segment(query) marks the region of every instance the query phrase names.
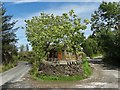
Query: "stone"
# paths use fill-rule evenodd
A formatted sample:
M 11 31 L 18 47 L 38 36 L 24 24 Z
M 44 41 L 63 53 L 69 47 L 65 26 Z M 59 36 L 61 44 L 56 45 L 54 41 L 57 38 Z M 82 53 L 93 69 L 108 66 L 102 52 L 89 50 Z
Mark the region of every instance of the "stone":
M 78 74 L 80 74 L 78 75 L 82 74 L 83 70 L 82 72 L 82 68 L 80 64 L 76 64 L 74 63 L 70 65 L 71 64 L 63 64 L 63 61 L 62 64 L 58 64 L 54 65 L 53 64 L 51 65 L 47 64 L 49 65 L 44 64 L 42 65 L 41 63 L 39 74 L 52 75 L 62 76 L 60 75 L 65 76 L 67 75 L 70 76 Z M 67 63 L 66 61 L 65 63 Z

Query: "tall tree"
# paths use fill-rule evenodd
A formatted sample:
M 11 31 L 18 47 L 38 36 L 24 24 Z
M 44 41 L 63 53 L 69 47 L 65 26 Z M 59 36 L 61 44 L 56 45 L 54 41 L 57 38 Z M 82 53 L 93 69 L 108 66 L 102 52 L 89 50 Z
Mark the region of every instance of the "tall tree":
M 99 47 L 98 43 L 96 39 L 90 36 L 85 40 L 84 41 L 82 45 L 83 49 L 83 50 L 86 55 L 90 57 L 94 57 L 92 56 L 95 55 L 99 53 Z
M 19 47 L 20 51 L 21 52 L 25 52 L 26 50 L 24 49 L 26 49 L 24 45 L 22 45 Z
M 26 32 L 28 39 L 32 45 L 34 51 L 36 52 L 37 58 L 41 58 L 45 57 L 45 56 L 49 50 L 50 49 L 50 45 L 53 45 L 56 49 L 60 50 L 65 47 L 69 47 L 70 50 L 76 54 L 76 58 L 77 60 L 77 54 L 75 53 L 81 49 L 81 43 L 83 42 L 84 36 L 82 32 L 82 30 L 85 30 L 86 28 L 86 24 L 90 22 L 86 19 L 85 21 L 84 19 L 84 23 L 81 23 L 81 19 L 78 17 L 76 15 L 72 9 L 69 13 L 64 13 L 60 16 L 52 15 L 54 14 L 48 15 L 50 14 L 41 13 L 39 17 L 34 17 L 30 20 L 26 20 Z
M 119 34 L 120 30 L 120 2 L 102 2 L 97 11 L 93 12 L 95 13 L 93 14 L 92 15 L 91 21 L 92 25 L 91 27 L 93 31 L 93 34 L 97 39 L 98 37 L 99 45 L 101 45 L 102 49 L 104 50 L 105 54 L 106 57 L 109 58 L 108 61 L 117 63 L 120 58 L 120 54 L 119 56 L 120 50 L 120 39 L 119 41 L 120 37 L 119 39 L 120 33 Z
M 26 51 L 29 51 L 29 47 L 27 43 L 26 46 Z
M 17 49 L 15 45 L 15 44 L 17 41 L 15 31 L 19 28 L 14 28 L 14 26 L 16 22 L 17 21 L 10 22 L 10 21 L 12 17 L 13 16 L 7 15 L 5 15 L 6 11 L 5 7 L 4 9 L 3 6 L 0 2 L 0 14 L 1 16 L 0 17 L 2 21 L 1 20 L 2 25 L 0 26 L 2 30 L 0 30 L 0 40 L 2 43 L 2 62 L 5 64 L 10 63 L 8 62 L 12 61 L 12 55 L 17 54 Z
M 109 3 L 105 2 L 101 2 L 103 3 L 99 6 L 98 11 L 95 11 L 93 15 L 92 13 L 92 19 L 91 17 L 92 24 L 91 29 L 94 31 L 95 35 L 98 31 L 98 33 L 103 31 L 107 31 L 106 32 L 110 30 L 115 30 L 119 28 L 120 28 L 120 2 L 112 2 L 114 3 L 110 2 Z

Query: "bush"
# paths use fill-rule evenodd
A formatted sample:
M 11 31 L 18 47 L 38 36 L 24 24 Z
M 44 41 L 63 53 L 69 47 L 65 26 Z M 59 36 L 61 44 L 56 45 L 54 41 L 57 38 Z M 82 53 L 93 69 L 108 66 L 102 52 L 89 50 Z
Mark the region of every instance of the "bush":
M 18 60 L 23 61 L 27 61 L 33 63 L 35 60 L 35 55 L 33 51 L 28 51 L 30 52 L 20 52 L 18 56 Z
M 1 65 L 1 68 L 0 73 L 8 70 L 16 66 L 15 65 L 14 63 L 8 63 L 10 64 Z
M 34 63 L 33 64 L 33 65 L 33 66 L 29 73 L 34 77 L 37 77 L 39 73 L 38 70 L 39 68 L 37 67 L 39 66 Z
M 82 68 L 83 66 L 84 76 L 87 77 L 92 74 L 92 69 L 89 64 L 87 60 L 88 59 L 83 59 Z

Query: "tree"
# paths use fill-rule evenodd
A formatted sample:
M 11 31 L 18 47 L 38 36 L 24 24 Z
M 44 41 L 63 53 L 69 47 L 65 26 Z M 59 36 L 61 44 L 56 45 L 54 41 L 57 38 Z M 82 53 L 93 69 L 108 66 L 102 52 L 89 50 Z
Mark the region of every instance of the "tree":
M 120 2 L 101 2 L 103 3 L 99 6 L 98 11 L 95 11 L 93 15 L 92 13 L 91 23 L 92 25 L 91 27 L 93 31 L 93 36 L 95 36 L 99 42 L 99 46 L 100 44 L 105 54 L 105 56 L 108 60 L 109 57 L 109 60 L 107 61 L 117 63 L 120 58 L 120 54 L 119 56 L 120 50 L 120 43 L 119 45 L 120 41 L 119 42 L 120 37 L 119 39 L 120 33 L 119 34 L 120 30 Z
M 84 41 L 83 45 L 82 43 L 83 51 L 87 56 L 88 56 L 92 58 L 94 54 L 95 55 L 99 53 L 99 47 L 97 42 L 96 39 L 90 36 Z
M 103 30 L 107 32 L 107 31 L 111 30 L 115 30 L 118 29 L 118 28 L 120 24 L 119 20 L 120 18 L 120 2 L 112 2 L 114 3 L 110 2 L 108 3 L 106 2 L 101 2 L 103 3 L 99 6 L 98 11 L 95 11 L 93 15 L 92 13 L 92 19 L 91 17 L 92 25 L 91 27 L 95 34 L 97 31 L 98 33 L 103 31 Z
M 29 47 L 27 43 L 26 45 L 26 51 L 28 52 L 29 51 Z
M 18 39 L 16 39 L 16 36 L 15 31 L 19 28 L 14 28 L 15 22 L 16 24 L 16 21 L 10 22 L 10 21 L 12 17 L 13 16 L 5 15 L 6 11 L 4 7 L 3 9 L 1 2 L 0 4 L 0 13 L 1 17 L 0 15 L 1 20 L 0 18 L 1 21 L 0 21 L 2 24 L 0 27 L 2 30 L 0 30 L 0 40 L 2 43 L 2 60 L 3 64 L 6 64 L 12 61 L 12 56 L 15 54 L 17 54 L 17 49 L 15 45 L 15 43 L 16 43 Z
M 25 47 L 26 46 L 22 45 L 19 47 L 20 51 L 21 52 L 25 52 Z
M 40 16 L 36 17 L 36 16 L 34 17 L 30 20 L 26 20 L 26 33 L 28 40 L 31 44 L 33 48 L 33 49 L 36 53 L 38 59 L 39 57 L 39 60 L 43 58 L 48 54 L 46 53 L 50 50 L 50 46 L 52 45 L 59 50 L 60 50 L 64 47 L 68 47 L 69 51 L 70 50 L 76 54 L 76 60 L 77 58 L 77 50 L 78 52 L 81 48 L 81 46 L 80 46 L 84 39 L 84 34 L 83 36 L 82 30 L 85 30 L 86 28 L 86 24 L 89 23 L 89 20 L 84 20 L 85 23 L 81 24 L 81 19 L 76 16 L 73 10 L 72 10 L 67 14 L 68 13 L 63 13 L 61 16 L 57 16 L 52 14 L 48 15 L 50 14 L 41 13 Z

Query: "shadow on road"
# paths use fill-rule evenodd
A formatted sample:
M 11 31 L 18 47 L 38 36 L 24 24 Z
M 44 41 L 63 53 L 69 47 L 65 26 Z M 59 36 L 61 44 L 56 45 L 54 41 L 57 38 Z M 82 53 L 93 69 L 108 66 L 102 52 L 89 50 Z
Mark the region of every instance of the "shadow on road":
M 2 90 L 5 90 L 6 88 L 10 88 L 9 85 L 11 83 L 7 82 L 9 83 L 6 83 L 0 87 L 2 87 Z
M 101 66 L 104 68 L 102 69 L 113 70 L 120 70 L 120 68 L 117 66 L 112 65 L 107 63 L 103 63 Z
M 95 64 L 99 64 L 103 69 L 103 70 L 107 70 L 105 69 L 110 70 L 120 70 L 120 67 L 110 64 L 107 63 L 102 61 L 102 59 L 100 59 L 96 58 L 98 59 L 93 59 L 89 60 L 89 63 Z

